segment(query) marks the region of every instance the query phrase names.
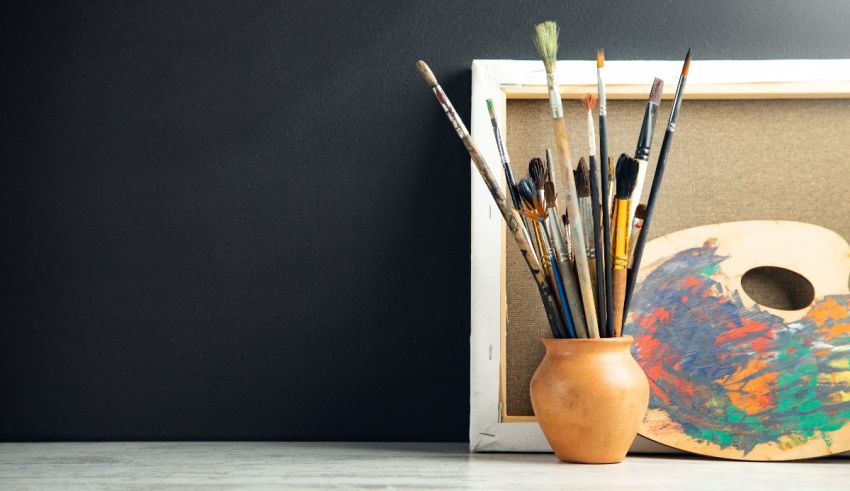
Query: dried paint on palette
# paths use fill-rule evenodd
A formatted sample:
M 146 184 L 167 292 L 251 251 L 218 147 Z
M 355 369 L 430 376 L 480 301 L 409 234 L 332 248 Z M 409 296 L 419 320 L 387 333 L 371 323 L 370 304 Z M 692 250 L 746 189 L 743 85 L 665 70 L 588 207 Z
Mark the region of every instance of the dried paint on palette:
M 711 239 L 701 247 L 682 251 L 664 260 L 649 274 L 636 291 L 627 332 L 635 336 L 633 353 L 650 380 L 651 391 L 650 408 L 664 410 L 672 422 L 664 431 L 683 433 L 692 438 L 748 453 L 759 444 L 774 443 L 785 449 L 791 449 L 816 438 L 831 446 L 830 434 L 850 422 L 850 294 L 818 298 L 803 319 L 790 323 L 756 306 L 745 308 L 738 293 L 723 287 L 726 280 L 719 266 L 727 258 L 717 254 L 717 242 Z

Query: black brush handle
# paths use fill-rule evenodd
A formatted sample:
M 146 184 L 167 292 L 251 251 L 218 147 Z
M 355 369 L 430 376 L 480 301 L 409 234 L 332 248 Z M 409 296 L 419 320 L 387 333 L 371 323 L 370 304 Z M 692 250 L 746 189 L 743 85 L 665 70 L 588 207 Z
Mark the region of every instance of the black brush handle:
M 600 212 L 601 206 L 600 196 L 599 169 L 595 156 L 591 155 L 589 158 L 592 209 L 593 235 L 594 246 L 596 253 L 596 270 L 597 286 L 596 290 L 597 300 L 597 317 L 599 326 L 605 326 L 607 319 L 607 306 L 605 290 L 606 281 L 605 277 L 604 268 L 605 263 L 603 259 L 604 254 L 600 254 L 603 248 L 602 240 Z M 600 327 L 601 330 L 608 330 L 604 327 Z
M 607 137 L 607 116 L 600 114 L 599 119 L 600 159 L 601 177 L 603 245 L 604 273 L 605 298 L 606 320 L 605 329 L 607 337 L 613 337 L 613 332 L 612 320 L 613 318 L 611 255 L 611 238 L 610 215 L 607 204 L 609 200 L 608 146 Z
M 627 319 L 630 305 L 639 271 L 643 253 L 652 222 L 654 211 L 658 198 L 665 168 L 670 145 L 672 141 L 673 131 L 667 130 L 665 134 L 662 144 L 647 203 L 646 212 L 641 232 L 638 236 L 634 252 L 634 256 L 632 267 L 629 271 L 626 287 L 626 294 L 624 302 L 623 319 Z

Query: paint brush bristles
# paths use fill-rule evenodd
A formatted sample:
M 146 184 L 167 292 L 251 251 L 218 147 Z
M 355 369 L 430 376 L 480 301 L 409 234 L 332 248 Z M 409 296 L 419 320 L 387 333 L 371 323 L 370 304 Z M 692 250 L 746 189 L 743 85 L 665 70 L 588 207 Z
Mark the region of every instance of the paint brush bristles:
M 492 174 L 489 165 L 479 151 L 476 144 L 428 65 L 420 60 L 416 65 L 423 78 L 432 90 L 441 107 L 463 143 L 504 219 L 510 232 L 517 244 L 538 288 L 550 326 L 553 336 L 557 338 L 567 336 L 566 330 L 559 317 L 559 307 L 555 297 L 555 293 L 551 290 L 545 277 L 542 272 L 540 262 L 523 232 L 522 219 L 518 211 L 512 208 L 506 201 L 496 180 Z
M 578 198 L 582 221 L 585 243 L 587 246 L 586 252 L 589 259 L 595 257 L 595 253 L 593 231 L 593 216 L 592 211 L 593 207 L 591 197 L 589 168 L 585 158 L 581 157 L 577 168 L 574 172 L 574 176 L 576 183 L 576 190 Z
M 565 209 L 570 218 L 570 225 L 573 229 L 573 239 L 575 243 L 576 270 L 580 287 L 584 313 L 588 331 L 588 337 L 598 338 L 599 334 L 592 282 L 587 259 L 581 216 L 575 191 L 574 177 L 572 173 L 571 154 L 566 126 L 563 116 L 563 106 L 554 72 L 558 46 L 558 28 L 554 22 L 548 21 L 535 27 L 535 43 L 546 70 L 549 98 L 558 157 L 558 162 L 552 167 L 563 171 L 565 177 L 564 186 L 560 187 L 565 205 Z
M 683 94 L 687 79 L 691 58 L 691 50 L 689 49 L 685 58 L 675 93 L 666 131 L 662 143 L 647 203 L 646 213 L 641 232 L 637 239 L 632 266 L 629 272 L 626 296 L 624 306 L 626 316 L 634 293 L 635 284 L 638 276 L 643 252 L 647 238 L 649 234 L 655 207 L 660 195 L 660 191 L 669 152 L 678 120 L 682 101 Z
M 612 299 L 611 241 L 610 206 L 610 182 L 613 174 L 608 154 L 607 127 L 607 103 L 604 76 L 604 64 L 605 58 L 603 49 L 598 49 L 596 54 L 597 66 L 597 92 L 599 100 L 599 162 L 602 172 L 600 176 L 600 199 L 602 210 L 602 239 L 601 243 L 603 253 L 601 258 L 604 262 L 604 281 L 605 303 L 599 307 L 604 310 L 604 316 L 600 315 L 604 322 L 605 335 L 609 337 L 613 335 L 613 328 L 611 320 L 613 316 Z

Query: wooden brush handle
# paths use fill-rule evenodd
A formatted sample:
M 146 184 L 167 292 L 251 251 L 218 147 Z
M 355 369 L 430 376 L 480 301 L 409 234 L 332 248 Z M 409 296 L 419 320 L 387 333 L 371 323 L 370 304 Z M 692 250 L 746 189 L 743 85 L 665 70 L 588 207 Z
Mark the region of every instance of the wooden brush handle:
M 613 315 L 614 335 L 618 337 L 622 335 L 623 318 L 624 312 L 623 310 L 625 297 L 627 277 L 627 269 L 616 269 L 612 271 L 613 291 Z

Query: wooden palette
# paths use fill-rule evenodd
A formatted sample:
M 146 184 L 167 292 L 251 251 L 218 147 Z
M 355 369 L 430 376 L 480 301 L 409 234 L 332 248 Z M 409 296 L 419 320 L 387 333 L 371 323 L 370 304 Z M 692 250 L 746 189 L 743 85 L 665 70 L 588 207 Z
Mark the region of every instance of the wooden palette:
M 825 456 L 850 450 L 850 247 L 844 239 L 825 228 L 803 223 L 776 221 L 748 221 L 698 227 L 666 235 L 648 243 L 625 332 L 635 337 L 633 353 L 651 381 L 650 409 L 639 434 L 675 448 L 709 456 L 745 460 L 790 460 Z M 785 310 L 757 304 L 741 285 L 746 272 L 761 267 L 783 268 L 803 276 L 803 293 L 808 279 L 809 299 L 797 310 Z M 764 302 L 765 293 L 753 294 Z

